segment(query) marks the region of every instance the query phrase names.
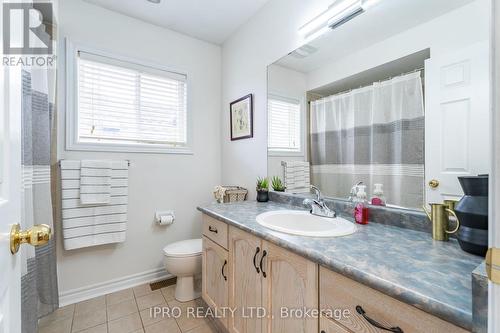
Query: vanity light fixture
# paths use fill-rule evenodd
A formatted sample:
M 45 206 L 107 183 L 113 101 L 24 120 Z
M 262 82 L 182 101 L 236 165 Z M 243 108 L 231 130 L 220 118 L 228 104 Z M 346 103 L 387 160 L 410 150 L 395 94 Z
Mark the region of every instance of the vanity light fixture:
M 337 0 L 326 10 L 308 22 L 299 29 L 299 33 L 308 39 L 312 39 L 330 30 L 338 27 L 364 12 L 369 8 L 373 7 L 379 0 Z
M 154 4 L 158 4 L 162 1 L 160 0 L 146 0 L 149 2 Z

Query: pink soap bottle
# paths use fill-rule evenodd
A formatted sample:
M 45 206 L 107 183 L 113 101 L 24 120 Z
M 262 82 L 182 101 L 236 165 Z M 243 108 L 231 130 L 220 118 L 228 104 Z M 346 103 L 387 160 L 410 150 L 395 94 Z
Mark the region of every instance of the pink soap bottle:
M 354 216 L 355 222 L 359 224 L 368 224 L 369 215 L 368 211 L 367 202 L 367 197 L 366 190 L 365 192 L 366 186 L 364 185 L 359 185 L 358 190 L 355 201 Z
M 371 203 L 372 205 L 381 206 L 385 206 L 386 204 L 385 195 L 384 197 L 383 188 L 383 184 L 374 184 L 374 189 L 373 196 L 371 199 Z

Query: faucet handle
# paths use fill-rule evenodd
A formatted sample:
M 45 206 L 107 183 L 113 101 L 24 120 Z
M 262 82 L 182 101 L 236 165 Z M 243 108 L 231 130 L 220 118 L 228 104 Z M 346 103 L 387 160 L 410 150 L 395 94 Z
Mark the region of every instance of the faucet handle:
M 319 188 L 314 185 L 310 185 L 310 189 L 316 193 L 317 199 L 315 200 L 320 201 L 321 201 L 321 192 Z

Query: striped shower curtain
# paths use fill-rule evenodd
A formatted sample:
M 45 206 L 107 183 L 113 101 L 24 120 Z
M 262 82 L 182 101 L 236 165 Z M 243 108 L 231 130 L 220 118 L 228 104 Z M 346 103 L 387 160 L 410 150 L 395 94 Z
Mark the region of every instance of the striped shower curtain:
M 54 234 L 50 176 L 51 140 L 51 132 L 53 120 L 53 104 L 48 92 L 48 69 L 32 69 L 22 70 L 22 167 L 23 175 L 21 229 L 26 229 L 35 224 L 47 224 L 51 226 Z M 55 249 L 55 236 L 47 244 L 39 247 L 23 246 L 19 250 L 22 259 L 21 298 L 22 333 L 37 333 L 38 319 L 54 311 L 58 306 L 58 296 Z
M 310 153 L 311 161 L 311 182 L 321 188 L 325 194 L 334 197 L 347 198 L 353 185 L 361 181 L 367 186 L 368 195 L 372 194 L 374 184 L 379 183 L 383 184 L 386 198 L 388 204 L 412 208 L 420 208 L 424 201 L 424 105 L 421 72 L 414 72 L 348 92 L 323 98 L 311 103 Z

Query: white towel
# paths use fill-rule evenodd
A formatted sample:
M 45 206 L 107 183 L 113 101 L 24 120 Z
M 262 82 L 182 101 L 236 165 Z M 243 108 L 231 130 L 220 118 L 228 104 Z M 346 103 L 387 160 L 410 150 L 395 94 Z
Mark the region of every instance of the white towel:
M 283 171 L 284 177 L 284 181 L 286 188 L 286 192 L 298 193 L 309 192 L 310 190 L 310 167 L 309 162 L 299 161 L 287 161 L 289 162 L 282 161 Z
M 104 244 L 121 242 L 125 241 L 127 225 L 128 195 L 128 161 L 110 161 L 110 188 L 109 192 L 110 196 L 109 203 L 105 204 L 85 205 L 81 203 L 81 186 L 80 181 L 96 175 L 106 175 L 106 171 L 89 168 L 85 172 L 81 161 L 61 160 L 61 181 L 62 189 L 61 193 L 62 205 L 62 228 L 64 249 L 68 250 Z M 92 185 L 93 181 L 89 181 L 88 189 L 94 191 L 101 190 L 100 185 Z M 87 176 L 81 176 L 83 172 Z
M 85 205 L 96 204 L 109 204 L 111 196 L 111 161 L 107 160 L 81 160 L 80 185 L 80 196 L 81 204 Z

